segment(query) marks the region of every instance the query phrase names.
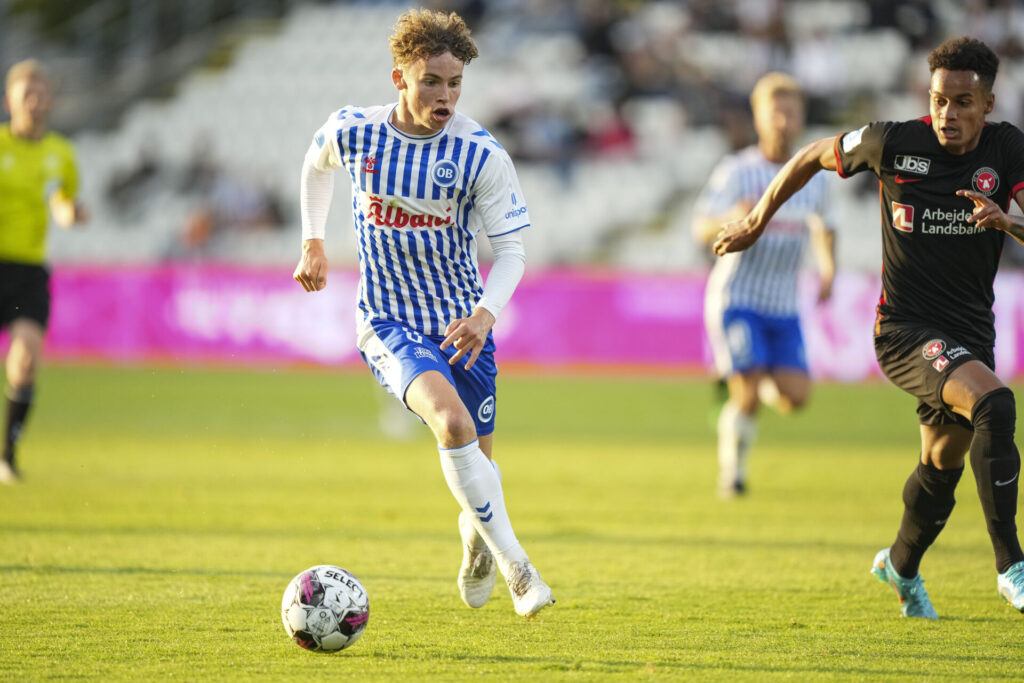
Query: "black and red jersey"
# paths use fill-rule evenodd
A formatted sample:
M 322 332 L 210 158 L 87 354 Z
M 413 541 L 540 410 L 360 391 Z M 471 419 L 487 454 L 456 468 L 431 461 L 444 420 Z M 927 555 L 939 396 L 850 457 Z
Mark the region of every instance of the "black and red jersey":
M 956 196 L 956 190 L 971 189 L 984 193 L 1006 211 L 1014 194 L 1024 186 L 1024 133 L 1009 123 L 985 124 L 977 148 L 962 155 L 953 155 L 940 145 L 928 118 L 903 122 L 876 122 L 836 137 L 835 151 L 839 175 L 846 177 L 869 169 L 879 178 L 883 237 L 882 291 L 878 311 L 881 321 L 928 323 L 970 343 L 994 345 L 993 283 L 1005 237 L 1004 231 L 979 228 L 967 221 L 975 207 L 971 200 Z

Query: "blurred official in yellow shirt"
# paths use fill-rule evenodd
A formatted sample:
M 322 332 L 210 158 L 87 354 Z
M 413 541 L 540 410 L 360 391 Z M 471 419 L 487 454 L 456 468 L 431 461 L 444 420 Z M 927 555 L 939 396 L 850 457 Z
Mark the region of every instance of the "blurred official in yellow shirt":
M 78 188 L 78 174 L 71 143 L 63 137 L 47 130 L 47 120 L 54 101 L 53 82 L 44 67 L 35 60 L 26 60 L 13 65 L 6 75 L 4 105 L 10 116 L 10 122 L 0 126 L 0 328 L 7 327 L 10 333 L 10 345 L 6 359 L 6 417 L 2 459 L 0 463 L 0 483 L 14 483 L 20 478 L 15 462 L 15 447 L 23 429 L 33 399 L 35 375 L 42 355 L 43 343 L 50 310 L 49 272 L 45 265 L 47 231 L 50 213 L 58 225 L 67 228 L 86 219 L 86 212 L 75 200 Z

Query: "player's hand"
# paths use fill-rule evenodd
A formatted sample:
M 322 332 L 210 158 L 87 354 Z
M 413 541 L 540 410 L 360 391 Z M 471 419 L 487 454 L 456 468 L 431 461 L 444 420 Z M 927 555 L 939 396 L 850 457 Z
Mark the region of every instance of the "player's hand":
M 725 224 L 718 234 L 713 246 L 713 253 L 720 256 L 733 252 L 745 250 L 754 244 L 763 231 L 763 227 L 753 226 L 750 213 L 742 219 Z
M 823 303 L 829 300 L 832 296 L 833 284 L 833 278 L 822 277 L 820 282 L 818 299 L 818 303 Z
M 328 269 L 328 264 L 323 247 L 323 239 L 308 239 L 303 242 L 302 256 L 293 274 L 293 278 L 302 285 L 306 292 L 322 290 L 326 285 L 326 277 Z
M 973 214 L 967 219 L 969 223 L 973 223 L 979 227 L 1005 230 L 1011 227 L 1012 223 L 1004 211 L 987 196 L 977 191 L 963 189 L 957 191 L 955 195 L 970 199 L 974 204 Z
M 440 349 L 444 350 L 453 345 L 458 351 L 449 359 L 449 364 L 453 365 L 468 353 L 469 357 L 464 367 L 467 371 L 473 366 L 483 349 L 489 333 L 495 322 L 493 314 L 485 308 L 477 307 L 470 317 L 453 320 L 448 325 L 445 332 L 446 336 L 440 345 Z

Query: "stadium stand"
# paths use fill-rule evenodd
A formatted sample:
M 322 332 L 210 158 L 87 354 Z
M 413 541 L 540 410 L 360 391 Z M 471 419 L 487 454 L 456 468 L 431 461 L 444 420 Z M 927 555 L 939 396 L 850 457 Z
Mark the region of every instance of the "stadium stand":
M 988 39 L 1005 46 L 1011 39 L 1008 28 L 1019 24 L 1019 9 L 999 24 L 952 1 L 799 0 L 696 2 L 651 2 L 625 9 L 621 3 L 474 3 L 483 8 L 477 34 L 483 56 L 471 65 L 459 109 L 487 126 L 515 157 L 535 226 L 526 237 L 531 266 L 595 264 L 643 270 L 702 269 L 710 257 L 689 238 L 691 203 L 718 158 L 752 139 L 745 94 L 755 79 L 770 67 L 791 70 L 810 93 L 808 140 L 875 119 L 923 115 L 927 73 L 921 51 L 948 32 L 946 27 L 975 26 L 993 33 Z M 292 263 L 297 249 L 298 170 L 311 134 L 333 110 L 345 104 L 393 101 L 386 36 L 401 5 L 389 3 L 295 3 L 283 3 L 282 19 L 242 40 L 224 64 L 192 69 L 167 98 L 135 100 L 110 130 L 80 129 L 75 136 L 83 172 L 83 198 L 94 209 L 93 238 L 79 241 L 54 233 L 51 254 L 57 262 L 149 262 L 186 258 L 280 265 Z M 839 224 L 842 267 L 877 269 L 880 242 L 872 186 L 832 182 Z M 345 183 L 339 182 L 329 230 L 332 262 L 353 263 Z M 1009 90 L 1004 112 L 1019 115 L 1024 72 L 1008 59 L 1001 87 Z

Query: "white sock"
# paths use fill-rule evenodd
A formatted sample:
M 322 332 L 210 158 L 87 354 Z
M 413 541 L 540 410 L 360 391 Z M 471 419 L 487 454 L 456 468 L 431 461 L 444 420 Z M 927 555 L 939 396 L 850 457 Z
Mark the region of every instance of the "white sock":
M 449 488 L 494 556 L 503 575 L 507 575 L 510 564 L 528 559 L 513 530 L 505 508 L 500 478 L 495 468 L 480 449 L 477 440 L 464 446 L 451 449 L 439 448 L 442 470 Z
M 756 439 L 757 429 L 757 417 L 744 414 L 731 403 L 727 402 L 723 407 L 718 420 L 718 454 L 720 471 L 719 484 L 723 487 L 731 487 L 736 481 L 745 482 L 747 474 L 747 466 L 750 449 Z
M 467 539 L 472 547 L 478 549 L 482 549 L 486 547 L 486 543 L 474 525 L 471 537 Z M 501 471 L 496 461 L 491 458 L 490 463 L 497 475 L 500 483 L 502 478 Z

